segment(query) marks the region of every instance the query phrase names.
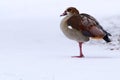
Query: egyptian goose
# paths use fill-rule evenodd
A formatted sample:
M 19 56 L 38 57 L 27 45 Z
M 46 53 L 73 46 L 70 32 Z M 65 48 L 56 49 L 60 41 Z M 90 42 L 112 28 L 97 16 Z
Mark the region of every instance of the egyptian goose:
M 89 41 L 90 38 L 99 39 L 103 39 L 107 42 L 111 42 L 110 38 L 107 36 L 111 36 L 112 35 L 105 30 L 103 28 L 95 18 L 88 14 L 83 13 L 79 13 L 79 11 L 74 7 L 70 7 L 66 9 L 62 15 L 59 16 L 65 16 L 62 20 L 60 26 L 61 29 L 65 36 L 69 38 L 70 39 L 77 41 L 79 44 L 80 51 L 80 55 L 79 56 L 75 56 L 73 57 L 80 58 L 84 57 L 83 53 L 82 52 L 82 43 L 85 42 Z

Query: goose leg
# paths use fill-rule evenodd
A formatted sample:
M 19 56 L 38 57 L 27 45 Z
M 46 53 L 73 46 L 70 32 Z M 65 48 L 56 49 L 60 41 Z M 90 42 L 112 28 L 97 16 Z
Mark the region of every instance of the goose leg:
M 78 56 L 73 56 L 73 58 L 83 58 L 84 56 L 82 52 L 82 43 L 84 42 L 79 42 L 79 43 L 80 55 Z

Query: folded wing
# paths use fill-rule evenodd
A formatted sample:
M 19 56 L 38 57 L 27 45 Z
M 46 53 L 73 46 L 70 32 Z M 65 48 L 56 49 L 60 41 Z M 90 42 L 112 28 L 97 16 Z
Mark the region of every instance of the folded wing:
M 67 24 L 68 22 L 68 26 L 70 26 L 75 29 L 80 31 L 84 34 L 83 35 L 90 37 L 97 38 L 102 38 L 106 35 L 112 35 L 108 33 L 107 33 L 98 22 L 95 18 L 87 14 L 82 13 L 82 14 L 72 16 L 72 17 L 68 19 Z

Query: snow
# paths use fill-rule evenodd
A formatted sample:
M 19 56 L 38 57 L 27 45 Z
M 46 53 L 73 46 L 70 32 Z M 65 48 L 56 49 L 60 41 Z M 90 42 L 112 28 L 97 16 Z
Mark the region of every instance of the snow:
M 0 3 L 0 80 L 120 80 L 120 68 L 119 70 L 120 64 L 120 26 L 119 28 L 120 22 L 120 11 L 118 10 L 119 6 L 119 0 L 100 0 L 94 1 L 84 0 L 68 1 L 70 0 L 61 1 L 51 0 L 53 1 L 43 0 L 45 1 L 39 0 L 1 0 Z M 99 20 L 99 21 L 107 31 L 111 33 L 113 35 L 111 36 L 112 42 L 110 43 L 106 43 L 102 40 L 93 40 L 91 39 L 90 41 L 83 44 L 83 51 L 85 56 L 86 57 L 81 59 L 75 58 L 71 58 L 71 56 L 77 56 L 79 52 L 78 46 L 77 42 L 68 39 L 64 36 L 59 27 L 61 19 L 59 16 L 65 9 L 70 6 L 74 6 L 78 8 L 81 12 L 85 12 L 90 14 Z

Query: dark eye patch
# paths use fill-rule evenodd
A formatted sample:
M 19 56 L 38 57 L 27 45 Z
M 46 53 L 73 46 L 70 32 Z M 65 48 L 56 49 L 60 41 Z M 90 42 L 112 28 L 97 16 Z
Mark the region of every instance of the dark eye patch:
M 73 9 L 70 8 L 68 9 L 67 10 L 67 11 L 71 11 Z

